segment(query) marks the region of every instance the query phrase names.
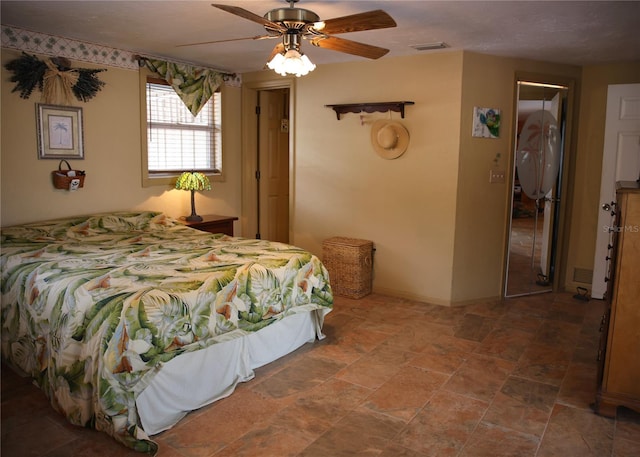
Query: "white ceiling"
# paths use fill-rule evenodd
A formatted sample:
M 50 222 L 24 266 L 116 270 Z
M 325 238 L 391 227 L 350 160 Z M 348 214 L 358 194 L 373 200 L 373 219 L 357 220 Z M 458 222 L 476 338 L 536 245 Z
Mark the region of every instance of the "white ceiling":
M 391 49 L 384 58 L 428 52 L 443 52 L 462 49 L 489 54 L 579 65 L 640 60 L 640 1 L 412 1 L 320 1 L 302 0 L 295 6 L 314 11 L 323 20 L 382 8 L 393 17 L 398 24 L 396 28 L 341 34 L 340 37 Z M 1 0 L 1 24 L 112 47 L 150 56 L 164 57 L 239 73 L 260 70 L 277 42 L 273 40 L 249 40 L 185 47 L 175 45 L 205 41 L 250 37 L 264 34 L 264 29 L 258 24 L 212 7 L 211 2 L 239 6 L 261 16 L 270 9 L 288 7 L 285 0 L 221 0 L 195 1 L 191 0 L 105 1 L 11 1 Z M 322 64 L 366 59 L 312 46 L 303 42 L 303 50 L 315 64 Z M 418 51 L 410 46 L 441 41 L 448 45 L 448 49 L 436 51 Z

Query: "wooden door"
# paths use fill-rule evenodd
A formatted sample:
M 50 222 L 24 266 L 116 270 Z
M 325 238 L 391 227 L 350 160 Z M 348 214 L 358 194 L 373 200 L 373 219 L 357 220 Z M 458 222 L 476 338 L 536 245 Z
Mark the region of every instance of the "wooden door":
M 259 224 L 258 231 L 260 238 L 287 243 L 289 242 L 289 172 L 288 89 L 264 90 L 259 92 L 259 104 L 260 108 L 259 123 L 258 183 L 259 191 Z

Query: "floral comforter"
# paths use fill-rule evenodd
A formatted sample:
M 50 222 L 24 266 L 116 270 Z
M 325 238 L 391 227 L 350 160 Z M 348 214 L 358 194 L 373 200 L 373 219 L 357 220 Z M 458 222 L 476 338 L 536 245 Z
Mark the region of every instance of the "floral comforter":
M 258 330 L 291 313 L 331 308 L 333 300 L 326 270 L 317 257 L 290 245 L 210 234 L 187 227 L 161 213 L 145 212 L 87 216 L 2 229 L 1 278 L 1 305 L 2 357 L 31 376 L 49 397 L 53 406 L 73 423 L 104 431 L 126 445 L 140 451 L 156 454 L 158 448 L 142 429 L 137 416 L 135 400 L 162 364 L 183 353 L 201 349 L 223 340 Z

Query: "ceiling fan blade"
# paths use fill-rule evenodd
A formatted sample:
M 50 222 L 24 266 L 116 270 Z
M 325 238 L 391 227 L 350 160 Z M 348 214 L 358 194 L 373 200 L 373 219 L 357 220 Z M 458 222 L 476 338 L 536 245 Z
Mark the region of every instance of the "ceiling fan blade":
M 274 22 L 268 20 L 263 17 L 242 8 L 228 5 L 216 4 L 212 4 L 212 6 L 227 12 L 243 18 L 260 24 L 271 29 L 281 31 L 286 31 L 281 25 Z
M 377 59 L 383 56 L 390 51 L 387 49 L 331 36 L 324 38 L 323 37 L 312 39 L 311 41 L 313 45 L 323 48 L 337 51 L 372 59 Z
M 396 27 L 397 25 L 393 18 L 385 12 L 381 10 L 374 10 L 368 12 L 360 13 L 342 17 L 331 19 L 324 21 L 324 27 L 318 31 L 328 34 L 336 34 L 385 28 Z
M 249 40 L 258 40 L 274 38 L 279 38 L 275 35 L 262 35 L 260 36 L 248 37 L 217 40 L 201 42 L 191 43 L 186 44 L 176 45 L 176 47 L 184 47 L 219 43 L 236 41 Z

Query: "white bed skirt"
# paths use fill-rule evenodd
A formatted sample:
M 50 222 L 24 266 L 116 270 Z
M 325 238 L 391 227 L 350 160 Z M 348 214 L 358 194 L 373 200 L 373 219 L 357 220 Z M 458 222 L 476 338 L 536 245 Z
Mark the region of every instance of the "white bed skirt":
M 166 363 L 136 399 L 137 408 L 143 428 L 148 435 L 154 435 L 170 428 L 183 418 L 189 412 L 228 396 L 233 392 L 237 383 L 248 381 L 254 377 L 254 369 L 269 363 L 295 350 L 304 344 L 324 337 L 321 331 L 327 309 L 293 314 L 254 333 L 215 344 L 205 349 L 181 355 Z

